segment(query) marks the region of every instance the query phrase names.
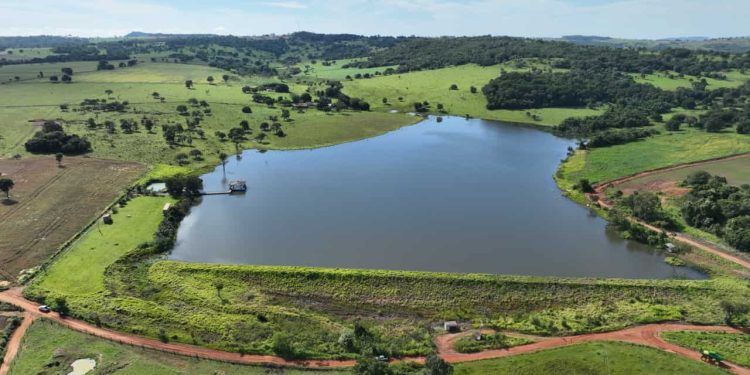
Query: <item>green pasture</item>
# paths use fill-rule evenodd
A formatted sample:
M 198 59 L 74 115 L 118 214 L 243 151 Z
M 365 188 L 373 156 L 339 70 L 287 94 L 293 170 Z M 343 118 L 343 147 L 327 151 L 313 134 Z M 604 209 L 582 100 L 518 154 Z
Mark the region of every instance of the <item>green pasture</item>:
M 469 115 L 476 118 L 551 126 L 558 124 L 567 117 L 594 115 L 602 111 L 583 108 L 547 108 L 524 110 L 486 110 L 487 101 L 481 91 L 483 86 L 501 74 L 501 68 L 507 71 L 520 70 L 528 70 L 528 68 L 519 69 L 501 65 L 485 67 L 470 64 L 460 66 L 375 77 L 368 79 L 358 79 L 344 82 L 344 93 L 354 97 L 361 97 L 370 103 L 373 110 L 408 112 L 414 111 L 413 103 L 428 101 L 431 106 L 431 113 L 438 114 L 437 103 L 443 104 L 445 113 L 460 116 Z M 456 84 L 459 90 L 449 90 L 452 84 Z M 472 85 L 478 89 L 476 93 L 469 92 Z M 382 102 L 385 97 L 388 103 Z
M 455 375 L 484 374 L 543 375 L 570 374 L 604 375 L 627 374 L 671 374 L 675 375 L 690 374 L 726 374 L 722 369 L 655 349 L 637 345 L 617 342 L 593 342 L 546 350 L 533 353 L 490 360 L 463 363 L 455 365 Z
M 75 62 L 47 63 L 28 64 L 8 65 L 0 66 L 0 82 L 9 85 L 12 83 L 15 84 L 15 77 L 19 77 L 20 82 L 21 81 L 49 82 L 49 77 L 53 75 L 61 76 L 61 69 L 67 67 L 72 68 L 74 72 L 74 81 L 78 74 L 89 72 L 95 72 L 97 67 L 98 62 L 94 61 L 77 61 Z M 37 78 L 40 72 L 44 73 L 44 78 Z M 0 90 L 8 89 L 4 86 L 0 86 Z M 14 89 L 17 86 L 13 85 Z
M 93 373 L 101 373 L 121 375 L 203 375 L 207 374 L 246 375 L 277 374 L 300 375 L 340 374 L 349 372 L 337 371 L 323 371 L 286 369 L 239 365 L 175 355 L 124 345 L 101 339 L 65 328 L 53 322 L 42 319 L 34 322 L 25 335 L 22 348 L 11 366 L 9 373 L 14 375 L 37 374 L 66 374 L 72 370 L 70 364 L 76 360 L 84 358 L 92 358 L 97 362 Z
M 52 55 L 54 55 L 53 48 L 41 47 L 35 48 L 10 48 L 0 51 L 0 61 L 4 60 L 9 61 L 27 60 L 35 58 L 43 58 Z
M 566 176 L 569 181 L 577 181 L 582 178 L 586 178 L 593 182 L 602 182 L 648 170 L 683 163 L 703 160 L 736 154 L 750 152 L 750 136 L 738 134 L 731 128 L 718 133 L 709 133 L 698 129 L 686 128 L 677 132 L 666 132 L 635 142 L 603 148 L 597 148 L 586 152 L 585 163 L 577 165 L 578 169 L 568 168 Z
M 638 74 L 631 74 L 636 82 L 650 84 L 664 90 L 673 91 L 679 88 L 691 88 L 693 82 L 699 82 L 701 78 L 690 76 L 679 77 L 677 73 L 671 72 L 656 72 L 658 73 L 649 74 L 642 76 Z M 708 84 L 707 89 L 711 90 L 719 88 L 732 88 L 740 86 L 750 78 L 750 74 L 743 74 L 738 71 L 733 71 L 725 72 L 726 79 L 705 78 Z
M 369 74 L 373 75 L 377 72 L 383 72 L 389 66 L 372 68 L 345 68 L 342 66 L 362 59 L 342 59 L 333 62 L 329 65 L 323 65 L 321 61 L 317 61 L 314 65 L 311 60 L 301 63 L 296 66 L 302 70 L 302 72 L 294 77 L 297 78 L 333 79 L 342 81 L 348 76 L 354 77 L 357 74 Z M 396 68 L 394 65 L 392 68 Z
M 379 112 L 340 112 L 326 113 L 313 109 L 301 113 L 292 110 L 291 121 L 282 121 L 286 137 L 281 138 L 271 134 L 262 144 L 252 140 L 259 132 L 260 122 L 269 121 L 269 116 L 281 116 L 281 107 L 271 108 L 251 101 L 251 97 L 240 90 L 246 84 L 254 85 L 275 80 L 265 78 L 233 79 L 227 84 L 221 82 L 210 85 L 203 82 L 209 74 L 220 82 L 223 71 L 207 67 L 189 65 L 153 63 L 109 71 L 101 71 L 76 75 L 72 84 L 54 84 L 41 80 L 0 85 L 0 116 L 4 125 L 0 130 L 0 155 L 26 154 L 23 143 L 37 130 L 28 120 L 37 119 L 59 119 L 64 121 L 69 131 L 86 137 L 92 142 L 95 156 L 150 163 L 173 163 L 175 154 L 197 148 L 203 152 L 205 160 L 193 163 L 196 168 L 216 164 L 215 158 L 220 152 L 235 153 L 235 144 L 227 141 L 221 142 L 213 135 L 217 131 L 227 132 L 244 120 L 250 121 L 252 132 L 239 148 L 294 149 L 319 147 L 371 137 L 417 122 L 419 118 L 402 114 L 391 114 Z M 167 123 L 184 123 L 184 118 L 177 114 L 176 106 L 187 105 L 190 98 L 210 103 L 211 114 L 206 116 L 201 125 L 205 138 L 194 136 L 192 144 L 169 146 L 161 135 L 161 125 Z M 124 134 L 118 130 L 115 134 L 109 134 L 104 128 L 88 129 L 83 122 L 92 117 L 100 124 L 112 119 L 119 127 L 119 119 L 139 120 L 144 116 L 154 118 L 157 123 L 152 134 L 142 129 L 132 134 Z M 75 107 L 86 98 L 125 101 L 130 102 L 130 110 L 124 113 L 103 113 L 93 114 L 74 111 Z M 184 79 L 192 79 L 196 83 L 193 89 L 185 88 Z M 242 106 L 251 106 L 253 114 L 241 113 Z M 163 102 L 153 97 L 154 92 L 165 98 Z M 285 97 L 289 94 L 268 93 L 274 97 Z M 300 93 L 306 86 L 292 85 Z M 67 112 L 60 109 L 61 104 L 69 105 Z
M 174 201 L 170 198 L 164 197 L 140 197 L 130 201 L 113 216 L 114 223 L 110 225 L 104 224 L 100 221 L 95 224 L 48 268 L 39 281 L 43 285 L 47 285 L 64 295 L 83 295 L 105 293 L 104 277 L 105 269 L 126 253 L 141 243 L 150 241 L 153 237 L 156 228 L 163 218 L 162 210 L 165 203 Z
M 711 332 L 699 332 L 680 331 L 676 332 L 666 332 L 662 333 L 662 338 L 672 343 L 697 350 L 702 349 L 717 351 L 728 360 L 742 366 L 750 367 L 750 334 Z

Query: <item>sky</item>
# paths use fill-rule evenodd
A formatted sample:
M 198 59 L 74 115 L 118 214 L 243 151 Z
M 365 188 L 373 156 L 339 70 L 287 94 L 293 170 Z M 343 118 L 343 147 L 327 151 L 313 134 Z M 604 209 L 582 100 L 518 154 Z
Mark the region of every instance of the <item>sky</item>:
M 534 37 L 557 37 L 565 35 L 595 35 L 628 38 L 643 38 L 650 39 L 694 36 L 725 37 L 750 35 L 750 0 L 423 0 L 207 0 L 0 0 L 0 35 L 69 35 L 89 37 L 121 36 L 131 31 L 174 33 L 205 33 L 243 35 L 282 34 L 303 30 L 324 33 L 350 33 L 368 35 L 408 35 L 429 36 L 452 35 L 504 35 Z

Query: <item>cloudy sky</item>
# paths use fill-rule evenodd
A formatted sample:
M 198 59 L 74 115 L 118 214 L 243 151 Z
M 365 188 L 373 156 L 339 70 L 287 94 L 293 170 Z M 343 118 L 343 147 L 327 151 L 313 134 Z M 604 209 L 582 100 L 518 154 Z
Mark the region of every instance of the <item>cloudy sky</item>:
M 597 35 L 631 38 L 655 38 L 697 36 L 750 36 L 750 0 L 402 0 L 211 0 L 0 0 L 0 35 L 35 35 L 42 34 L 92 36 L 121 36 L 133 30 L 169 33 L 210 33 L 239 35 L 278 34 L 302 30 L 326 33 L 351 33 L 371 35 L 482 35 L 486 34 L 539 37 L 554 37 L 574 34 Z

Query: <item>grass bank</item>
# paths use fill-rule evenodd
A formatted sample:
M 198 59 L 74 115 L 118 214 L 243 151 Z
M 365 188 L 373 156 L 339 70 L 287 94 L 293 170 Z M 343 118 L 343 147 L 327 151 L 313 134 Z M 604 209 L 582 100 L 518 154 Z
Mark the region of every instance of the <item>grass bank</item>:
M 725 374 L 723 370 L 703 363 L 694 361 L 655 349 L 631 344 L 612 342 L 594 342 L 547 350 L 535 353 L 497 359 L 457 364 L 454 373 L 458 375 L 481 374 L 546 375 L 565 374 L 609 375 L 620 374 L 671 374 L 675 375 L 690 374 L 700 375 Z

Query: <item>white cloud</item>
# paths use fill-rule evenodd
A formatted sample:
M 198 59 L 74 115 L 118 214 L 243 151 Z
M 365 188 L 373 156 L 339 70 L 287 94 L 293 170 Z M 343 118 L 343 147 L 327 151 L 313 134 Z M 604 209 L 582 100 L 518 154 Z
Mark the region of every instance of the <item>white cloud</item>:
M 263 2 L 262 4 L 273 7 L 288 9 L 306 9 L 308 6 L 302 3 L 295 1 L 271 1 L 269 2 Z

